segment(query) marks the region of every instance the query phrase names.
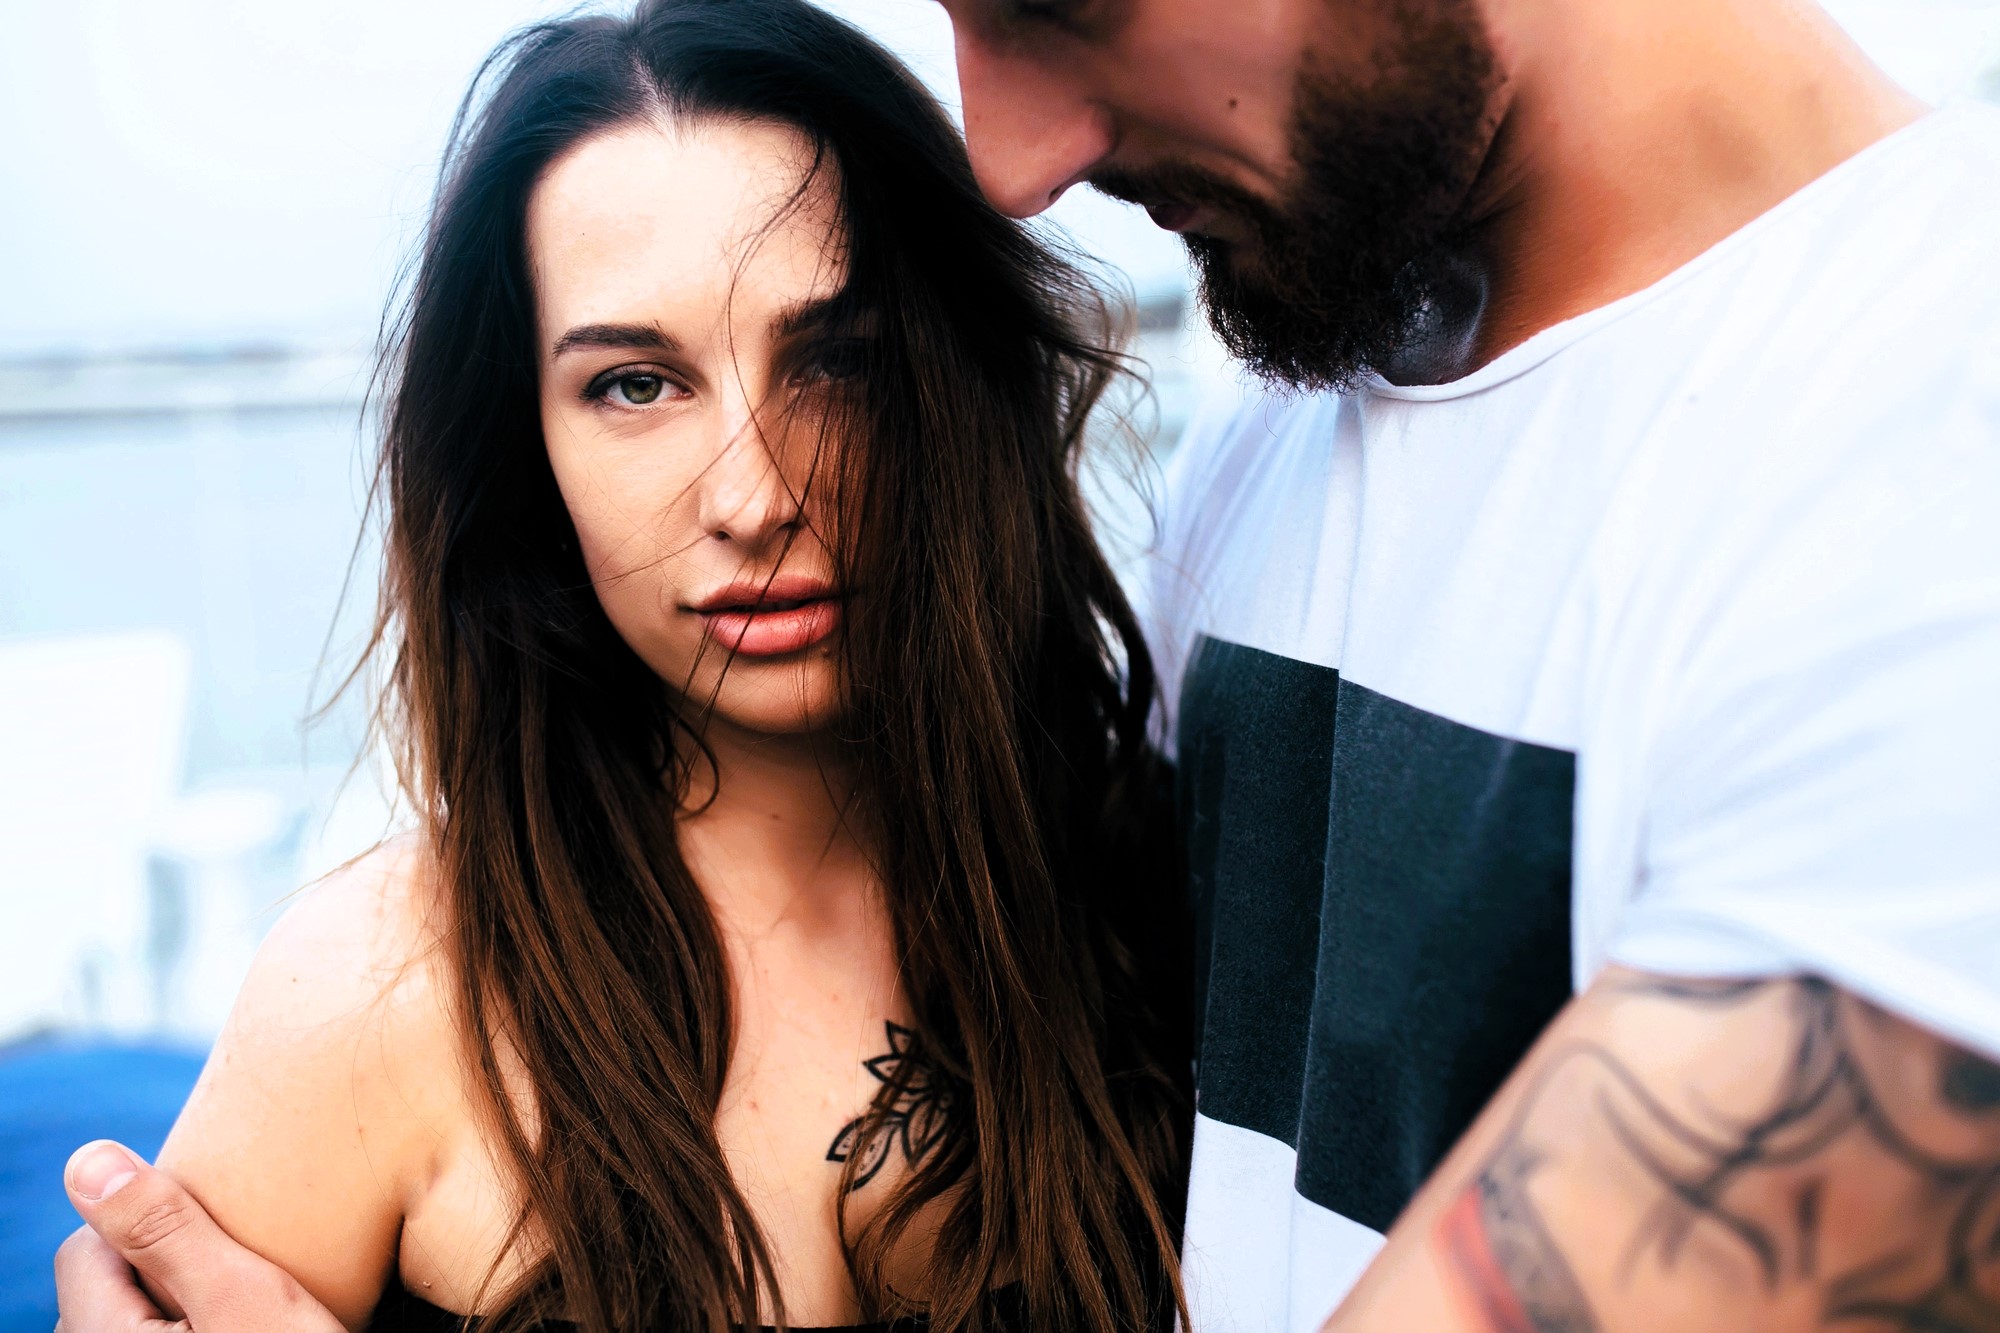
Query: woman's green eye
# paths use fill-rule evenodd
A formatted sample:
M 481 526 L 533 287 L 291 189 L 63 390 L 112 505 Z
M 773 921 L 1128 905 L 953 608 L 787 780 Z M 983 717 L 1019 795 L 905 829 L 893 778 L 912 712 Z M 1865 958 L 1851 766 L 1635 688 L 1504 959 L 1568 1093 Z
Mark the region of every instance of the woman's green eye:
M 592 379 L 583 391 L 582 398 L 588 403 L 620 407 L 648 407 L 688 395 L 682 384 L 662 371 L 619 367 L 604 371 Z
M 630 405 L 649 405 L 658 400 L 665 387 L 664 379 L 660 375 L 626 375 L 614 382 L 614 389 L 621 400 Z

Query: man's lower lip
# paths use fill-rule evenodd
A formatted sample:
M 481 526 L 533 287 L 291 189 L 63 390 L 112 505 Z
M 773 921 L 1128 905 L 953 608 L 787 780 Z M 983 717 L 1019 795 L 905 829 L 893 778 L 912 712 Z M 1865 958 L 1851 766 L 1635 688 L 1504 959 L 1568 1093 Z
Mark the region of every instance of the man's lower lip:
M 1156 225 L 1167 230 L 1177 232 L 1183 231 L 1194 221 L 1199 210 L 1196 205 L 1182 202 L 1147 205 L 1147 211 Z
M 792 609 L 755 612 L 728 610 L 701 613 L 715 642 L 724 649 L 746 657 L 775 657 L 800 652 L 826 639 L 839 625 L 842 607 L 837 600 L 828 599 L 804 603 Z

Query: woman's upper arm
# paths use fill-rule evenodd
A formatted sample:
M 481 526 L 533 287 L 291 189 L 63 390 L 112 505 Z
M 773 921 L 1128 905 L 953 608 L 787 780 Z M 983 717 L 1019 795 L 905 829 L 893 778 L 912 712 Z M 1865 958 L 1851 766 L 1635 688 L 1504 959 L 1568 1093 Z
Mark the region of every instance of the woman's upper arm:
M 448 1013 L 411 906 L 419 857 L 407 847 L 381 851 L 303 893 L 263 944 L 230 1018 L 161 1155 L 161 1164 L 185 1184 L 227 1232 L 286 1269 L 352 1328 L 364 1324 L 395 1268 L 401 1222 L 453 1113 L 456 1071 Z

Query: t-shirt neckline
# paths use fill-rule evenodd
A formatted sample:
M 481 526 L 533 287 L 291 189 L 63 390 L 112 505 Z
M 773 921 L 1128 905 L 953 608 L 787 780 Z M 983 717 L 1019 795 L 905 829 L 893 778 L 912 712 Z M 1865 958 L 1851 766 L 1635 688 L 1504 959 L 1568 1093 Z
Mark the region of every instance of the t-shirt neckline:
M 1675 270 L 1636 292 L 1548 327 L 1464 377 L 1437 384 L 1399 385 L 1372 371 L 1363 376 L 1358 389 L 1366 395 L 1412 401 L 1443 401 L 1471 395 L 1522 376 L 1586 337 L 1661 298 L 1782 223 L 1881 158 L 1897 155 L 1910 143 L 1928 136 L 1938 126 L 1958 118 L 1961 104 L 1954 103 L 1934 109 L 1851 155 Z

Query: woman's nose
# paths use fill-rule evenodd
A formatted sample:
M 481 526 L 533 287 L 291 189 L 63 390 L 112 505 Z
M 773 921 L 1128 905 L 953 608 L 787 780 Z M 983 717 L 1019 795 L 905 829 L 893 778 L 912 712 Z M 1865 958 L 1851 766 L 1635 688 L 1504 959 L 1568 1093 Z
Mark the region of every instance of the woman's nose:
M 777 461 L 779 442 L 767 439 L 753 420 L 734 430 L 700 480 L 701 522 L 709 538 L 738 545 L 745 555 L 757 556 L 791 537 L 802 520 L 802 496 Z

